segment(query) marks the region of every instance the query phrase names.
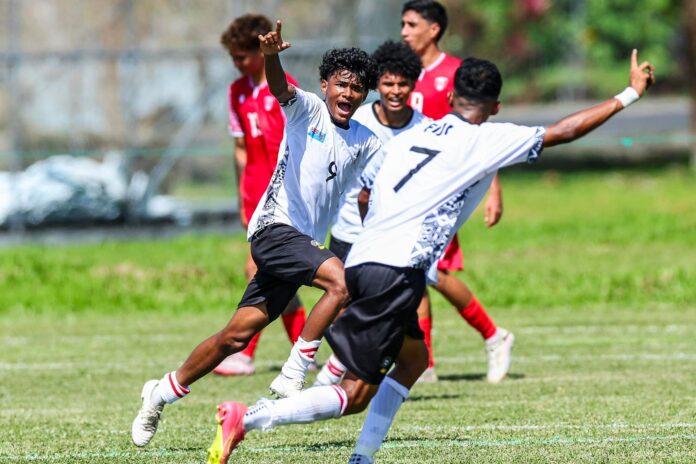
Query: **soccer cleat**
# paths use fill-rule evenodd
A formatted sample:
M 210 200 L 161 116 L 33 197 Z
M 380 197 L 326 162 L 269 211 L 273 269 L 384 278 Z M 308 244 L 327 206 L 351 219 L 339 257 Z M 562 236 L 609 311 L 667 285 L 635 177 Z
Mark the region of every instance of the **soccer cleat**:
M 373 464 L 374 461 L 368 457 L 360 454 L 353 453 L 350 458 L 348 462 L 348 464 Z
M 207 464 L 226 464 L 232 452 L 244 438 L 245 434 L 243 423 L 244 416 L 248 408 L 244 405 L 237 402 L 227 401 L 217 406 L 218 410 L 215 416 L 218 425 L 215 438 L 208 451 L 208 455 Z
M 253 375 L 255 372 L 255 368 L 252 359 L 241 353 L 234 353 L 223 360 L 213 371 L 216 374 L 223 376 L 248 375 Z
M 294 379 L 286 376 L 281 372 L 272 382 L 269 388 L 271 394 L 279 399 L 292 397 L 301 393 L 304 386 L 304 379 Z
M 488 357 L 488 363 L 487 382 L 492 383 L 497 383 L 503 380 L 510 368 L 511 360 L 511 353 L 514 343 L 515 338 L 512 333 L 499 327 L 495 342 L 490 343 L 486 342 L 486 349 Z
M 141 394 L 142 406 L 132 424 L 132 433 L 131 437 L 134 444 L 139 447 L 143 447 L 147 445 L 155 435 L 164 405 L 151 402 L 152 393 L 159 383 L 159 380 L 150 380 L 144 384 Z
M 435 367 L 428 367 L 421 375 L 418 379 L 416 383 L 434 383 L 438 382 L 438 377 L 435 371 Z

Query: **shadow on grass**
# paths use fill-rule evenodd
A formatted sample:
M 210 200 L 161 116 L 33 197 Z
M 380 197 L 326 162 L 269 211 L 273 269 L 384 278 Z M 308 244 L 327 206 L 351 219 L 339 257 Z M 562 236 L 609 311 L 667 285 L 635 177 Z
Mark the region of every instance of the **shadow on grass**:
M 481 374 L 477 373 L 475 374 L 460 374 L 442 375 L 438 375 L 438 379 L 441 381 L 485 381 L 486 374 Z M 523 374 L 515 373 L 511 373 L 506 376 L 506 380 L 513 380 L 524 379 L 526 376 Z
M 460 398 L 464 395 L 448 394 L 440 394 L 438 395 L 413 395 L 409 396 L 408 400 L 409 402 L 428 401 L 432 400 L 453 399 Z

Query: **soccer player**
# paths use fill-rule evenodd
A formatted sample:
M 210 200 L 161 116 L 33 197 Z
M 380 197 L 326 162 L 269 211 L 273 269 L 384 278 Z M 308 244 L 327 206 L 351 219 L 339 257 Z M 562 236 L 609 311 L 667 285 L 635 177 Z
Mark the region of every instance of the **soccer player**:
M 448 25 L 447 11 L 439 2 L 431 0 L 409 0 L 402 6 L 402 39 L 421 57 L 423 68 L 408 104 L 430 118 L 439 119 L 451 111 L 449 96 L 453 90 L 453 75 L 462 61 L 441 51 L 438 44 Z M 439 276 L 434 286 L 454 307 L 458 312 L 484 339 L 488 360 L 487 382 L 499 383 L 509 371 L 511 351 L 514 343 L 514 335 L 506 330 L 497 326 L 471 291 L 465 284 L 449 272 L 463 270 L 463 255 L 456 234 L 438 263 Z M 429 298 L 426 290 L 419 311 L 419 324 L 425 335 L 425 341 L 429 354 L 429 366 L 420 381 L 427 382 L 437 381 L 431 338 L 432 316 Z M 502 215 L 502 191 L 496 174 L 488 183 L 490 187 L 488 199 L 485 205 L 485 220 L 487 227 L 495 226 Z
M 228 52 L 242 76 L 229 86 L 229 132 L 235 139 L 235 161 L 241 224 L 246 227 L 270 180 L 277 163 L 278 151 L 282 139 L 285 122 L 283 113 L 276 99 L 270 92 L 266 78 L 263 54 L 260 49 L 258 36 L 266 34 L 272 30 L 272 23 L 263 15 L 244 15 L 234 20 L 221 36 L 221 43 Z M 249 342 L 245 349 L 226 358 L 212 372 L 221 375 L 252 375 L 255 371 L 253 359 L 261 333 L 260 331 Z M 296 295 L 282 314 L 282 320 L 290 341 L 294 344 L 299 337 L 305 322 L 305 311 L 299 299 Z M 248 281 L 256 274 L 256 266 L 249 251 L 245 269 Z M 286 79 L 293 85 L 298 86 L 293 77 L 286 73 Z
M 375 50 L 372 56 L 378 68 L 377 90 L 380 100 L 361 106 L 352 118 L 372 130 L 384 144 L 397 135 L 419 124 L 432 122 L 431 120 L 407 104 L 408 99 L 421 72 L 421 61 L 417 54 L 406 44 L 387 41 Z M 353 243 L 364 227 L 358 209 L 358 196 L 361 189 L 359 178 L 355 178 L 345 192 L 343 202 L 336 222 L 331 230 L 330 250 L 344 262 Z M 346 372 L 346 367 L 332 354 L 319 372 L 313 386 L 337 384 Z M 381 160 L 373 160 L 377 169 Z
M 377 68 L 368 54 L 356 48 L 330 50 L 323 57 L 319 69 L 321 89 L 325 99 L 303 91 L 287 81 L 278 54 L 291 46 L 281 38 L 281 22 L 277 21 L 276 31 L 259 37 L 261 50 L 264 55 L 268 84 L 271 92 L 281 104 L 287 120 L 280 158 L 270 183 L 250 221 L 247 234 L 258 271 L 249 283 L 236 311 L 226 327 L 197 346 L 178 370 L 165 374 L 163 379 L 147 381 L 142 390 L 142 406 L 132 425 L 132 440 L 138 446 L 144 446 L 153 438 L 164 405 L 189 395 L 189 385 L 208 373 L 226 357 L 243 349 L 254 335 L 278 317 L 301 285 L 320 287 L 325 292 L 314 307 L 280 374 L 271 384 L 271 391 L 281 398 L 300 395 L 308 366 L 313 359 L 325 331 L 348 298 L 342 261 L 320 243 L 326 238 L 329 226 L 337 213 L 341 194 L 348 180 L 355 178 L 363 157 L 381 156 L 382 144 L 372 132 L 350 118 L 376 84 Z
M 473 58 L 465 60 L 454 75 L 453 113 L 426 126 L 417 126 L 394 138 L 386 145 L 384 162 L 375 179 L 363 174 L 361 180 L 364 187 L 359 196 L 361 215 L 367 212 L 363 231 L 356 240 L 346 261 L 346 279 L 352 301 L 328 330 L 326 337 L 337 356 L 350 369 L 340 385 L 313 387 L 292 398 L 271 401 L 263 399 L 251 407 L 229 401 L 218 406 L 219 431 L 209 451 L 209 463 L 227 463 L 231 452 L 251 430 L 266 430 L 278 425 L 312 422 L 360 412 L 373 400 L 349 463 L 355 464 L 371 463 L 409 390 L 427 366 L 428 357 L 416 313 L 426 281 L 445 247 L 485 194 L 482 181 L 493 176 L 501 168 L 515 164 L 536 161 L 544 147 L 570 142 L 593 130 L 640 97 L 654 80 L 652 64 L 637 64 L 637 53 L 634 49 L 631 57 L 630 86 L 615 97 L 569 116 L 547 127 L 528 127 L 505 123 L 486 123 L 487 119 L 498 112 L 502 77 L 493 63 Z

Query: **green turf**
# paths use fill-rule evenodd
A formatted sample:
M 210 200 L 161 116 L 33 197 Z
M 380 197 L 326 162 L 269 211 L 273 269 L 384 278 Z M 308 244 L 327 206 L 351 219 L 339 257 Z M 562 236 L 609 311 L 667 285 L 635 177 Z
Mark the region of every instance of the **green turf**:
M 416 386 L 400 413 L 378 458 L 381 463 L 538 462 L 696 462 L 696 261 L 696 178 L 683 170 L 638 173 L 586 174 L 515 174 L 503 176 L 506 212 L 502 224 L 485 231 L 478 213 L 461 233 L 468 269 L 462 273 L 498 323 L 513 330 L 518 337 L 511 377 L 495 387 L 484 382 L 485 362 L 481 341 L 439 297 L 435 297 L 435 347 L 440 383 Z M 197 342 L 224 324 L 244 287 L 243 264 L 245 245 L 241 237 L 188 237 L 171 241 L 103 244 L 98 246 L 30 247 L 0 250 L 0 439 L 0 462 L 180 463 L 202 462 L 214 431 L 212 415 L 215 402 L 232 398 L 250 403 L 263 394 L 290 347 L 277 323 L 264 334 L 257 354 L 258 375 L 246 378 L 205 378 L 194 385 L 192 396 L 167 409 L 159 433 L 149 448 L 139 452 L 129 442 L 129 429 L 143 381 L 177 367 Z M 345 463 L 361 427 L 363 415 L 304 426 L 290 426 L 266 433 L 250 434 L 235 458 L 246 463 Z M 316 291 L 304 291 L 307 302 L 317 298 Z

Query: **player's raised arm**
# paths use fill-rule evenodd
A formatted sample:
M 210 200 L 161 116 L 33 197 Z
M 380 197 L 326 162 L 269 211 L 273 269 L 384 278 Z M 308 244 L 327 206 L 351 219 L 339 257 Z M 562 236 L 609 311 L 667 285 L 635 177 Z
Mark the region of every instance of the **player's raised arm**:
M 543 142 L 545 147 L 571 142 L 581 137 L 601 125 L 614 115 L 640 98 L 644 93 L 654 82 L 654 66 L 647 61 L 638 65 L 637 58 L 637 50 L 633 49 L 631 57 L 631 65 L 629 81 L 629 86 L 622 92 L 609 100 L 566 117 L 559 121 L 547 127 Z
M 272 31 L 265 35 L 259 35 L 260 49 L 264 55 L 266 76 L 270 91 L 276 98 L 279 102 L 284 103 L 290 100 L 294 95 L 295 91 L 294 86 L 288 83 L 287 79 L 278 55 L 281 52 L 291 47 L 291 43 L 283 41 L 281 34 L 282 22 L 277 19 L 276 26 L 276 30 Z

